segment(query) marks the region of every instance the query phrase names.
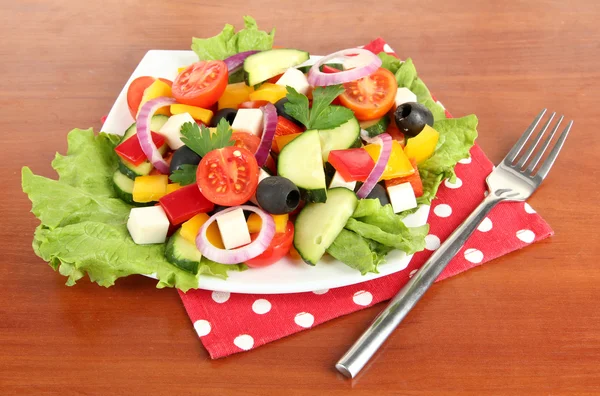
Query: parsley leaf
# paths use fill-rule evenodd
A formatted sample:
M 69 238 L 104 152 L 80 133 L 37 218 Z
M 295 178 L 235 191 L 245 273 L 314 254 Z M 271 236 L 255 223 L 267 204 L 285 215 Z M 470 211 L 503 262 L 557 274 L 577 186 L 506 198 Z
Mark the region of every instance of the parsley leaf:
M 214 134 L 209 129 L 204 126 L 199 127 L 198 124 L 189 122 L 183 124 L 181 128 L 182 141 L 187 146 L 203 158 L 210 151 L 233 145 L 235 143 L 231 140 L 232 132 L 231 127 L 225 119 L 221 119 Z
M 196 175 L 197 165 L 184 164 L 180 168 L 176 170 L 170 175 L 169 179 L 174 183 L 178 183 L 182 186 L 192 184 L 196 182 Z
M 293 87 L 287 86 L 287 96 L 288 102 L 284 106 L 287 113 L 292 117 L 304 125 L 308 130 L 310 125 L 309 120 L 309 105 L 308 98 L 304 95 L 297 92 Z
M 288 101 L 284 106 L 287 113 L 300 122 L 308 129 L 331 129 L 336 127 L 351 119 L 353 115 L 352 111 L 344 107 L 338 106 L 331 106 L 331 102 L 344 91 L 343 85 L 333 85 L 335 86 L 317 87 L 313 92 L 313 102 L 312 109 L 309 110 L 309 102 L 306 96 L 299 93 L 292 87 L 287 87 L 287 96 Z

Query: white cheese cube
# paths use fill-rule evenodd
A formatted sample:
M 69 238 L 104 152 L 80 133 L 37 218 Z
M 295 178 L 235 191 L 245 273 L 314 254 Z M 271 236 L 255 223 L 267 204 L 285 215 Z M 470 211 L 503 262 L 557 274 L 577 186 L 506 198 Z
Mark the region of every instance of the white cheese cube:
M 247 244 L 251 242 L 251 240 L 243 210 L 239 208 L 230 212 L 220 215 L 216 219 L 223 243 L 226 249 L 233 249 Z
M 308 93 L 310 86 L 306 77 L 301 71 L 295 68 L 289 68 L 281 77 L 276 83 L 277 85 L 288 86 L 292 87 L 298 92 L 304 95 Z
M 265 169 L 260 168 L 258 178 L 258 183 L 259 183 L 266 178 L 272 176 L 264 170 Z M 250 198 L 250 202 L 254 203 L 255 205 L 260 206 L 257 201 L 256 199 L 256 195 L 255 194 Z
M 417 96 L 411 91 L 407 88 L 405 87 L 401 87 L 403 88 L 398 88 L 395 99 L 395 104 L 396 108 L 402 104 L 409 102 L 417 102 Z
M 349 182 L 344 179 L 338 171 L 336 171 L 330 183 L 329 188 L 343 187 L 353 191 L 356 186 L 357 182 L 355 181 L 351 181 Z
M 388 187 L 387 188 L 388 195 L 393 209 L 394 213 L 398 213 L 403 211 L 417 207 L 417 203 L 414 191 L 411 184 L 408 182 Z
M 235 131 L 239 131 L 248 132 L 257 136 L 261 138 L 263 127 L 263 112 L 259 109 L 239 109 L 234 120 L 232 124 L 232 129 Z
M 175 150 L 183 146 L 184 144 L 181 139 L 181 128 L 183 124 L 187 122 L 196 123 L 192 116 L 188 113 L 182 113 L 175 115 L 171 116 L 159 131 L 155 131 L 166 137 L 167 143 L 172 150 Z
M 136 244 L 146 244 L 165 243 L 170 223 L 162 207 L 160 206 L 150 206 L 131 209 L 127 224 L 128 231 Z

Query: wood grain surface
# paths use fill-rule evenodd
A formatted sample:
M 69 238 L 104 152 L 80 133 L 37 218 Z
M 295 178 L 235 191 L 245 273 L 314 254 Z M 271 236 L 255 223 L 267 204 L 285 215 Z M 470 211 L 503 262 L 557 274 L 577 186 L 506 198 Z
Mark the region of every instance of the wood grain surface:
M 2 0 L 0 6 L 0 114 L 3 187 L 0 191 L 1 244 L 0 291 L 0 394 L 249 394 L 366 394 L 447 395 L 600 394 L 600 220 L 598 185 L 600 90 L 600 6 L 596 0 L 499 1 L 460 0 L 360 2 L 331 0 L 317 4 L 289 0 L 212 2 L 141 0 L 80 1 L 76 0 Z M 276 44 L 305 49 L 317 54 L 366 43 L 375 36 L 383 36 L 402 57 L 411 56 L 429 87 L 457 117 L 474 112 L 480 118 L 479 143 L 494 163 L 499 161 L 542 106 L 557 110 L 575 120 L 575 128 L 550 176 L 530 202 L 557 232 L 552 238 L 433 286 L 359 378 L 347 381 L 332 366 L 382 308 L 381 304 L 248 352 L 212 362 L 198 340 L 175 290 L 155 290 L 154 281 L 138 276 L 118 281 L 116 286 L 105 290 L 84 280 L 74 287 L 64 287 L 65 278 L 52 271 L 31 249 L 32 234 L 37 222 L 20 187 L 20 168 L 27 164 L 37 173 L 53 176 L 50 163 L 56 151 L 66 150 L 66 133 L 74 127 L 100 127 L 100 117 L 107 113 L 131 72 L 148 49 L 188 49 L 191 37 L 215 35 L 227 22 L 240 26 L 242 14 L 254 15 L 262 28 L 277 27 Z

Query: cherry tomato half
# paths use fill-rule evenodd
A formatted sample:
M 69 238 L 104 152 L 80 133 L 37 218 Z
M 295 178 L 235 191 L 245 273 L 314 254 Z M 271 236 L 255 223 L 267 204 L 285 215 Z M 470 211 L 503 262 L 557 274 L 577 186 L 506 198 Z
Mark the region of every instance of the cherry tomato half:
M 228 72 L 226 64 L 223 61 L 215 60 L 209 61 L 202 61 L 194 63 L 177 75 L 172 87 L 172 95 L 177 101 L 181 103 L 204 108 L 209 108 L 216 103 L 225 90 L 228 82 Z
M 357 119 L 362 120 L 371 120 L 379 118 L 386 114 L 394 105 L 397 88 L 397 83 L 394 75 L 388 69 L 380 68 L 369 76 L 344 84 L 345 92 L 339 96 L 341 103 L 353 111 Z
M 253 154 L 247 148 L 232 146 L 211 151 L 203 157 L 197 169 L 196 180 L 202 194 L 213 203 L 225 206 L 233 206 L 240 205 L 248 201 L 255 192 L 258 184 L 258 164 Z
M 132 81 L 128 88 L 127 95 L 127 101 L 130 112 L 134 120 L 136 119 L 138 110 L 143 96 L 144 91 L 157 79 L 150 76 L 143 76 L 139 77 Z M 162 78 L 158 78 L 162 81 L 166 83 L 171 86 L 173 83 L 169 80 Z
M 241 108 L 249 109 L 253 109 L 262 107 L 270 103 L 269 101 L 263 100 L 258 100 L 254 101 L 250 101 L 242 102 L 242 103 L 238 105 L 238 109 L 243 109 Z
M 294 227 L 292 222 L 288 220 L 286 227 L 285 233 L 276 233 L 270 244 L 262 254 L 252 259 L 246 261 L 247 265 L 252 268 L 264 267 L 273 264 L 285 256 L 289 252 L 292 245 L 294 233 Z M 251 239 L 255 240 L 258 235 L 258 233 L 251 234 Z
M 255 154 L 260 144 L 261 140 L 258 136 L 247 132 L 233 132 L 230 140 L 235 142 L 233 146 L 245 148 L 252 153 Z

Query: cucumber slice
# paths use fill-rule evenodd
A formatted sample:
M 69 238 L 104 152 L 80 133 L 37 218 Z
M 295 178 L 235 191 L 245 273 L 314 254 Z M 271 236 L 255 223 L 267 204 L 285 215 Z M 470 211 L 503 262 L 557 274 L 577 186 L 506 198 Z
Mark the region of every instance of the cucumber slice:
M 360 126 L 356 118 L 353 117 L 345 123 L 335 128 L 327 130 L 319 130 L 319 132 L 323 162 L 328 161 L 329 152 L 332 150 L 346 149 L 352 147 L 360 137 Z
M 278 156 L 278 174 L 289 179 L 300 189 L 304 199 L 310 202 L 326 202 L 327 196 L 319 133 L 317 130 L 312 130 L 303 133 L 285 146 Z
M 137 166 L 129 162 L 119 159 L 119 171 L 124 175 L 133 181 L 136 177 L 149 175 L 153 168 L 152 164 L 148 161 L 145 161 L 138 165 Z
M 180 230 L 178 230 L 168 240 L 165 250 L 165 257 L 170 263 L 183 270 L 193 274 L 197 274 L 202 256 L 195 245 L 187 240 L 180 234 Z
M 118 198 L 131 205 L 138 206 L 149 206 L 154 205 L 154 202 L 146 203 L 138 203 L 133 200 L 133 191 L 134 181 L 119 171 L 117 170 L 113 175 L 113 181 L 115 192 Z
M 369 137 L 374 137 L 385 132 L 389 126 L 390 120 L 387 115 L 379 119 L 360 122 L 360 127 L 366 131 Z
M 300 64 L 308 60 L 310 56 L 308 52 L 292 49 L 273 49 L 254 54 L 245 59 L 243 69 L 244 69 L 246 82 L 248 86 L 253 86 L 279 74 L 283 73 L 289 68 Z
M 333 242 L 354 212 L 357 206 L 358 200 L 354 192 L 344 188 L 335 188 L 328 191 L 327 203 L 311 203 L 306 205 L 298 215 L 295 222 L 294 246 L 305 262 L 311 265 L 315 265 L 321 258 L 327 249 Z
M 165 115 L 158 114 L 151 117 L 150 126 L 151 131 L 158 132 L 167 121 L 169 117 Z M 136 123 L 133 123 L 126 131 L 121 140 L 121 143 L 137 133 Z

